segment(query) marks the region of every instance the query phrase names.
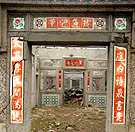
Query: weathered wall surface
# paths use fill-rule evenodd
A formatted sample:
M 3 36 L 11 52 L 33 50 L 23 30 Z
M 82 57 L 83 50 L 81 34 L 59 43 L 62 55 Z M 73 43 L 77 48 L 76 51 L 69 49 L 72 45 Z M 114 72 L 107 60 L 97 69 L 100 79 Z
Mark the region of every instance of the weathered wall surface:
M 7 37 L 6 39 L 7 30 L 6 25 L 7 27 L 6 21 L 7 23 L 6 15 L 7 17 L 7 13 L 5 9 L 5 8 L 2 7 L 0 3 L 0 131 L 5 132 L 6 132 L 7 122 L 8 117 L 6 116 L 9 114 L 9 110 L 8 112 L 10 106 L 9 101 L 9 82 L 8 78 L 9 80 L 8 73 L 9 72 L 8 65 L 8 59 L 7 55 L 8 57 L 7 46 Z M 6 19 L 1 19 L 4 18 Z
M 0 123 L 6 123 L 7 117 L 7 108 L 9 108 L 9 105 L 7 101 L 7 94 L 8 96 L 7 91 L 8 89 L 6 88 L 8 87 L 7 84 L 7 53 L 2 53 L 4 54 L 0 54 Z
M 131 93 L 130 98 L 130 119 L 131 117 L 130 122 L 133 124 L 135 124 L 135 53 L 131 53 L 131 69 L 130 67 L 131 73 L 131 81 L 130 79 L 131 84 L 131 88 L 130 95 Z
M 79 48 L 62 48 L 64 49 L 54 48 L 54 49 L 52 48 L 48 49 L 50 48 L 45 49 L 47 48 L 42 48 L 38 50 L 38 53 L 39 57 L 52 58 L 53 58 L 56 59 L 54 58 L 60 59 L 58 58 L 62 59 L 64 57 L 70 57 L 70 55 L 73 55 L 73 57 L 83 57 L 88 59 L 86 60 L 107 60 L 107 50 L 104 46 L 104 48 L 82 48 L 82 49 L 78 47 Z

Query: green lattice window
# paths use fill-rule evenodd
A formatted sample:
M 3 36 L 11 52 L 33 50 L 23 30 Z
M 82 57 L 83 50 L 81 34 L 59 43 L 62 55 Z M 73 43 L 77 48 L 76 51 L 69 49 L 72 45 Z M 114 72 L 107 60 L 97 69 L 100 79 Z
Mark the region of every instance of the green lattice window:
M 92 102 L 94 102 L 94 105 L 97 107 L 106 107 L 106 96 L 92 95 L 89 96 L 89 101 Z
M 45 105 L 50 106 L 54 106 L 59 105 L 59 95 L 49 94 L 45 94 L 43 95 L 42 96 L 42 104 Z

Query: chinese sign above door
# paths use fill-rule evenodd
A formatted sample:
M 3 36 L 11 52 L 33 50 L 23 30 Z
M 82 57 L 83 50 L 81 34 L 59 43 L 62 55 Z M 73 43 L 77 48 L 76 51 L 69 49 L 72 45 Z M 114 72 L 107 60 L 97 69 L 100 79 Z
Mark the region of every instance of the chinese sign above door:
M 43 24 L 44 19 L 45 19 L 46 22 L 43 27 L 49 29 L 94 29 L 94 18 L 76 18 L 60 17 L 61 18 L 53 17 L 52 18 L 50 17 L 47 18 L 38 19 L 40 18 L 34 18 L 34 29 L 41 29 L 41 27 Z M 40 21 L 40 25 L 39 27 L 39 23 Z M 102 23 L 103 25 L 105 24 L 103 23 Z M 38 21 L 38 25 L 37 23 Z M 42 21 L 42 25 L 41 23 Z
M 114 124 L 124 124 L 125 122 L 125 113 L 126 97 L 126 67 L 127 63 L 126 65 L 127 57 L 126 59 L 127 53 L 127 52 L 126 48 L 122 47 L 115 46 L 114 49 L 114 77 L 113 96 L 113 120 L 112 120 Z
M 11 123 L 22 123 L 23 121 L 23 66 L 24 68 L 22 60 L 23 58 L 23 42 L 18 40 L 18 37 L 12 37 L 11 40 L 11 70 L 10 87 L 10 115 Z
M 64 58 L 63 60 L 63 64 L 64 68 L 77 68 L 84 69 L 86 66 L 86 59 L 82 58 Z

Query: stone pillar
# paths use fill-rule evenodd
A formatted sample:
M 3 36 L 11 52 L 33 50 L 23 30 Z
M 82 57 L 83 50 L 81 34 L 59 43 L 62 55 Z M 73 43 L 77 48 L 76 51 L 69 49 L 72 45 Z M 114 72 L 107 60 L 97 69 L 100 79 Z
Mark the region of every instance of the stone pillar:
M 131 84 L 131 91 L 130 94 L 131 92 L 130 99 L 130 120 L 131 124 L 135 125 L 135 49 L 131 51 L 131 76 L 130 80 Z
M 28 44 L 27 41 L 24 41 L 24 59 L 28 59 L 24 61 L 24 86 L 23 93 L 24 98 L 23 113 L 24 117 L 23 119 L 23 123 L 10 123 L 10 116 L 8 117 L 9 119 L 7 121 L 7 132 L 30 132 L 31 130 L 31 118 L 30 120 L 31 116 L 31 65 L 32 67 L 31 60 L 31 52 L 32 48 L 31 45 Z M 10 112 L 10 109 L 9 110 Z
M 110 128 L 112 115 L 112 95 L 113 89 L 112 91 L 113 83 L 113 43 L 110 43 L 110 47 L 108 49 L 108 60 L 109 58 L 108 62 L 107 77 L 107 95 L 106 110 L 106 132 L 110 132 Z
M 109 50 L 109 53 L 108 58 L 109 56 L 108 64 L 107 83 L 107 98 L 106 113 L 106 132 L 128 132 L 129 116 L 129 108 L 127 108 L 129 105 L 129 97 L 130 87 L 127 88 L 127 94 L 126 101 L 127 99 L 126 104 L 127 102 L 126 109 L 126 120 L 125 122 L 127 123 L 123 124 L 112 124 L 112 108 L 113 110 L 112 106 L 113 107 L 112 103 L 113 99 L 113 73 L 114 72 L 113 69 L 113 65 L 114 61 L 113 56 L 114 56 L 113 52 L 114 48 L 113 50 L 113 45 L 111 42 Z M 129 83 L 127 80 L 128 85 L 129 87 Z M 121 45 L 123 45 L 122 43 Z
M 132 24 L 132 47 L 134 47 L 135 49 L 135 11 L 133 11 Z
M 0 53 L 0 130 L 1 132 L 5 132 L 6 128 L 7 114 L 7 108 L 9 108 L 9 105 L 7 101 L 7 54 L 5 53 Z
M 130 119 L 129 123 L 130 122 L 129 128 L 129 132 L 134 132 L 135 130 L 135 11 L 133 11 L 132 24 L 132 42 L 131 47 L 132 45 L 131 50 L 131 52 L 130 57 L 131 55 L 130 60 L 130 76 L 131 74 L 130 79 L 130 86 L 131 84 L 130 93 L 130 105 L 129 110 L 130 108 L 129 118 L 130 116 L 129 121 Z
M 2 10 L 2 7 L 0 3 L 0 132 L 6 132 L 7 117 L 8 113 L 9 103 L 7 96 L 8 98 L 8 86 L 7 81 L 8 83 L 7 76 L 7 43 L 4 42 L 7 40 L 4 40 L 3 35 L 2 35 L 4 27 L 8 26 L 7 25 L 7 23 L 3 23 L 4 20 L 5 22 L 7 17 L 4 19 L 2 19 L 4 15 L 7 15 L 7 13 Z M 7 34 L 6 30 L 7 31 L 5 27 L 5 31 Z
M 1 17 L 2 19 L 1 14 L 2 10 L 1 9 L 1 3 L 0 6 L 0 48 L 1 46 Z

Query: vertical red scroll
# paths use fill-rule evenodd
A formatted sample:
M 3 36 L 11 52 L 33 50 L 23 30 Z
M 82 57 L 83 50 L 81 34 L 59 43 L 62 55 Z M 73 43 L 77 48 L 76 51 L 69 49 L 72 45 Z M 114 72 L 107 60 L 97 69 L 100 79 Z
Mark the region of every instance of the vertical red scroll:
M 59 85 L 58 89 L 61 90 L 61 82 L 62 72 L 63 71 L 59 70 Z
M 113 120 L 112 120 L 114 124 L 124 124 L 125 122 L 125 113 L 126 97 L 126 69 L 127 57 L 126 59 L 127 53 L 127 49 L 123 47 L 121 47 L 115 46 L 114 49 L 114 87 L 113 92 L 114 90 L 113 95 Z
M 23 64 L 23 61 L 21 61 L 23 58 L 23 41 L 19 41 L 18 38 L 19 37 L 12 37 L 11 40 L 11 70 L 10 87 L 10 115 L 11 123 L 22 123 L 23 121 L 23 66 L 24 68 Z
M 90 91 L 90 71 L 87 71 L 87 91 Z

